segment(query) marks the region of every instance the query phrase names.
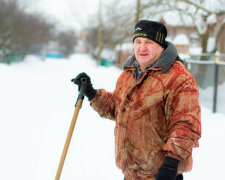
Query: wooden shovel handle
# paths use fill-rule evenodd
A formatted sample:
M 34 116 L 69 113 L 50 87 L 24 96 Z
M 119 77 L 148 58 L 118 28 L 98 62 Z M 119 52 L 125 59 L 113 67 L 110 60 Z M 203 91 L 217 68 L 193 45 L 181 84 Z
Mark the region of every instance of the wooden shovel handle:
M 67 153 L 70 143 L 74 129 L 76 123 L 77 117 L 83 101 L 82 99 L 78 99 L 74 113 L 70 127 L 67 137 L 64 147 L 63 152 L 61 156 L 61 158 L 58 168 L 57 173 L 55 179 L 55 180 L 59 180 L 60 178 L 60 177 L 64 163 Z

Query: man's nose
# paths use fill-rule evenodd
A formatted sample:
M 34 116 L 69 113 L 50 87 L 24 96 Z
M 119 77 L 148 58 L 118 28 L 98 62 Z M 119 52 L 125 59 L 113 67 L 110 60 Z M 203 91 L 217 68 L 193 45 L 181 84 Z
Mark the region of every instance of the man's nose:
M 140 49 L 142 50 L 146 50 L 147 49 L 147 45 L 145 43 L 141 43 Z

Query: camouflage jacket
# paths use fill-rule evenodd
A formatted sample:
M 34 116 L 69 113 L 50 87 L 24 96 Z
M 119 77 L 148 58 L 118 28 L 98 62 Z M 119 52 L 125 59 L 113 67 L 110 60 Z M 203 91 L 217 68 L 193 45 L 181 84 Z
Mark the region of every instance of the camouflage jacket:
M 146 71 L 138 81 L 135 79 L 137 71 L 134 66 L 135 58 L 130 58 L 125 65 L 124 70 L 117 81 L 116 87 L 113 93 L 106 92 L 104 89 L 99 89 L 96 95 L 91 102 L 92 107 L 103 117 L 116 121 L 115 132 L 115 149 L 116 163 L 126 176 L 126 180 L 141 180 L 154 178 L 166 155 L 180 160 L 178 170 L 178 174 L 185 172 L 190 171 L 192 167 L 192 149 L 198 146 L 198 141 L 201 135 L 201 131 L 200 108 L 198 100 L 199 93 L 196 81 L 181 62 L 175 60 L 177 56 L 176 48 L 170 43 L 155 65 Z

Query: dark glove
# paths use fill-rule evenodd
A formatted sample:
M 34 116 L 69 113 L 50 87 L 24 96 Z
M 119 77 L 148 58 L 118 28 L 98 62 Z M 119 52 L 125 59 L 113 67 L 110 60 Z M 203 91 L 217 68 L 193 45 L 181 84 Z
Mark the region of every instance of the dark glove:
M 91 101 L 94 97 L 96 94 L 97 90 L 95 90 L 92 86 L 90 78 L 86 73 L 82 72 L 83 73 L 78 74 L 75 78 L 70 81 L 74 82 L 77 86 L 78 84 L 78 89 L 80 92 L 81 84 L 81 80 L 82 78 L 86 78 L 87 82 L 87 84 L 84 90 L 85 97 L 86 95 L 89 101 Z
M 173 158 L 166 156 L 166 157 L 163 163 L 159 169 L 157 174 L 156 176 L 156 180 L 176 180 L 177 172 L 178 165 L 180 161 L 174 158 Z

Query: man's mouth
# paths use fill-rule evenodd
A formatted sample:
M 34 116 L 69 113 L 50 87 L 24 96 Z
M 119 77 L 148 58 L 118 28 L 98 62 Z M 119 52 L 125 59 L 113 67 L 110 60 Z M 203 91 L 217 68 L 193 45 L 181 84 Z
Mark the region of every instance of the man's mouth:
M 148 56 L 148 54 L 142 53 L 141 52 L 140 56 Z

